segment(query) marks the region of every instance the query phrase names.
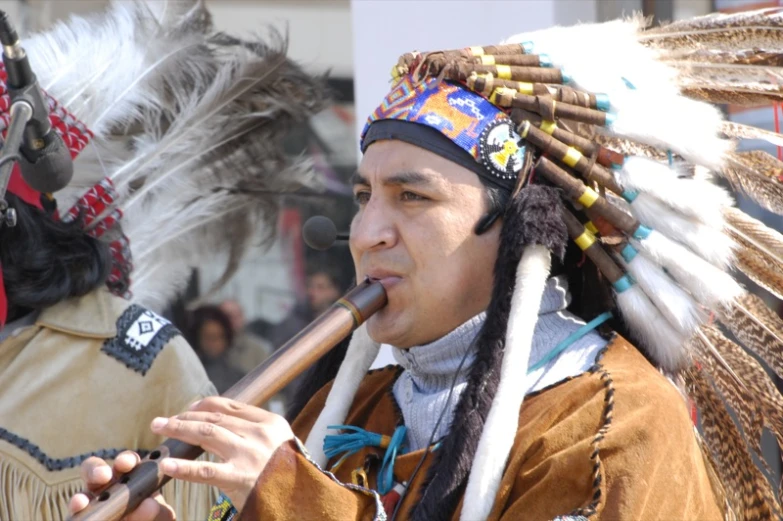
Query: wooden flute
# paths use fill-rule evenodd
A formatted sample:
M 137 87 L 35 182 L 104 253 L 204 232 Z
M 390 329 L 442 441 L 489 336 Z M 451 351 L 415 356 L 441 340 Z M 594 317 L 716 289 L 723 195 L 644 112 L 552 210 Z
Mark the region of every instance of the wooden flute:
M 298 334 L 222 395 L 247 404 L 259 406 L 267 401 L 334 347 L 387 303 L 386 293 L 381 283 L 365 280 L 356 286 Z M 96 494 L 87 507 L 71 517 L 70 521 L 116 521 L 134 510 L 141 502 L 163 486 L 170 478 L 161 472 L 158 462 L 167 457 L 193 460 L 203 453 L 203 449 L 170 438 L 144 458 L 138 466 Z

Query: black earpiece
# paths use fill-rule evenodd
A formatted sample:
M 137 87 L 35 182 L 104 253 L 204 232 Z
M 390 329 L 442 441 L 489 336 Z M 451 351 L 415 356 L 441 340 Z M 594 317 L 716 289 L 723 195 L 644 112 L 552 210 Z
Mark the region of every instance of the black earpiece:
M 474 233 L 477 235 L 481 235 L 488 231 L 500 216 L 502 213 L 495 211 L 484 215 L 477 223 L 474 229 Z

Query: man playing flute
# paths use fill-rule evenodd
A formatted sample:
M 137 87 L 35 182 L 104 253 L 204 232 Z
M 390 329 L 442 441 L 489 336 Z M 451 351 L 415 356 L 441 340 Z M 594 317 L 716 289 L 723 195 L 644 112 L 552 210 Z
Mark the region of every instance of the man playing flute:
M 203 447 L 219 461 L 163 460 L 160 468 L 175 479 L 214 485 L 224 493 L 210 519 L 444 520 L 661 519 L 772 519 L 781 516 L 778 501 L 764 473 L 754 463 L 763 423 L 781 435 L 776 409 L 781 398 L 757 361 L 721 332 L 725 327 L 773 366 L 780 337 L 770 332 L 764 348 L 745 327 L 751 322 L 768 332 L 783 331 L 778 320 L 729 276 L 738 246 L 752 251 L 753 239 L 738 245 L 724 234 L 745 215 L 727 206 L 728 196 L 702 176 L 674 174 L 673 167 L 697 166 L 721 172 L 734 152 L 718 131 L 722 117 L 707 104 L 682 97 L 676 77 L 657 59 L 666 53 L 665 41 L 656 53 L 643 43 L 640 20 L 575 28 L 593 47 L 564 46 L 557 29 L 515 37 L 501 45 L 406 55 L 397 63 L 393 88 L 369 119 L 361 137 L 362 160 L 353 181 L 357 209 L 349 235 L 357 279 L 380 280 L 387 292 L 389 303 L 354 333 L 338 371 L 322 362 L 311 374 L 316 391 L 290 422 L 266 411 L 223 398 L 206 398 L 181 415 L 152 420 L 152 432 Z M 81 467 L 90 490 L 136 465 L 139 456 L 126 452 L 110 467 L 96 457 Z M 160 497 L 147 499 L 127 520 L 173 519 L 171 510 Z M 391 345 L 397 365 L 367 372 L 381 344 Z M 700 410 L 703 438 L 694 428 L 690 404 Z M 88 504 L 82 493 L 70 501 L 73 512 Z M 736 411 L 742 432 L 729 416 L 723 398 Z M 685 222 L 701 232 L 689 237 L 680 233 Z M 700 28 L 713 22 L 710 18 L 692 23 Z M 700 241 L 703 233 L 716 237 L 707 244 Z

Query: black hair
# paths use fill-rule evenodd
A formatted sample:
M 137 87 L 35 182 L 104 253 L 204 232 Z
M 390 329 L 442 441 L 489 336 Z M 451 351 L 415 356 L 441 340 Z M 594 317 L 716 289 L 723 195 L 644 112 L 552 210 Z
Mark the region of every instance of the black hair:
M 206 322 L 213 321 L 219 323 L 224 330 L 226 335 L 227 345 L 230 346 L 233 344 L 234 334 L 230 319 L 226 313 L 221 310 L 219 306 L 211 305 L 205 305 L 193 310 L 189 317 L 186 338 L 200 357 L 204 354 L 200 341 L 200 332 Z
M 38 310 L 49 307 L 65 299 L 82 296 L 104 284 L 111 268 L 111 258 L 108 245 L 88 235 L 83 229 L 83 222 L 80 217 L 68 223 L 55 219 L 52 214 L 27 204 L 9 192 L 5 197 L 10 207 L 16 211 L 16 226 L 1 225 L 0 230 L 0 260 L 9 309 L 9 320 L 21 310 Z

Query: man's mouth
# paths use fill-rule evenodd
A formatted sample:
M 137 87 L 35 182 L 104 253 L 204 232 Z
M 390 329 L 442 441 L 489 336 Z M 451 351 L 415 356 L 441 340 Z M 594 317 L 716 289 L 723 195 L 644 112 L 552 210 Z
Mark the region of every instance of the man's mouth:
M 376 282 L 380 282 L 387 291 L 392 287 L 398 284 L 403 278 L 399 275 L 391 272 L 379 271 L 373 271 L 373 272 L 366 274 L 370 281 Z

